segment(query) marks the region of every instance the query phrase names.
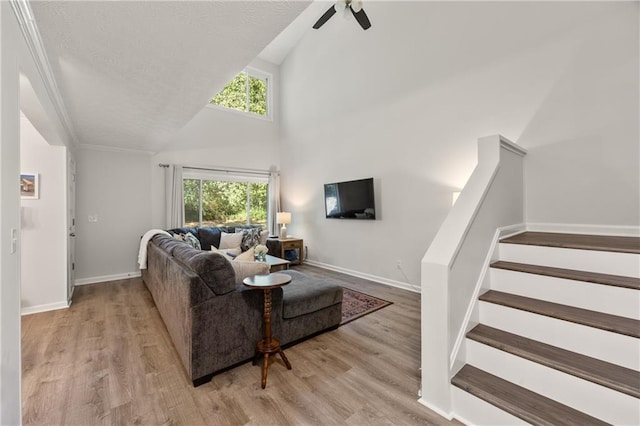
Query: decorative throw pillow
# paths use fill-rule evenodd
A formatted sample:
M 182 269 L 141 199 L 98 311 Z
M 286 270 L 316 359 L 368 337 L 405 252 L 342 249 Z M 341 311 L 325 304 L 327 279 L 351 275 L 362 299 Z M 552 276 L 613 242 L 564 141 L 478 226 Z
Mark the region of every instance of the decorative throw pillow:
M 254 253 L 254 247 L 252 247 L 248 249 L 248 250 L 241 254 L 235 257 L 234 261 L 254 261 L 255 254 Z
M 187 232 L 184 237 L 184 240 L 190 245 L 194 248 L 198 250 L 201 250 L 201 246 L 200 242 L 196 236 L 189 232 Z
M 244 278 L 256 275 L 269 275 L 269 266 L 266 262 L 244 261 L 234 261 L 230 262 L 235 272 L 236 278 L 236 284 L 241 284 Z
M 242 233 L 229 233 L 221 232 L 221 236 L 219 249 L 230 249 L 241 248 L 242 239 L 243 235 Z
M 259 244 L 266 245 L 267 239 L 268 239 L 269 233 L 267 230 L 261 230 L 260 233 L 260 240 Z
M 246 251 L 250 248 L 260 243 L 260 234 L 261 228 L 235 228 L 235 232 L 242 235 L 241 247 L 242 251 Z

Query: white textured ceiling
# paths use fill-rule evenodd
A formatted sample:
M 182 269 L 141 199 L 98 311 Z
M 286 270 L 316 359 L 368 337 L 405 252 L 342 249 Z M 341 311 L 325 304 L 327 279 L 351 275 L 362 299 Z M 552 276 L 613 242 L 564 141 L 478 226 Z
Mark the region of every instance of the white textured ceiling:
M 313 31 L 312 26 L 326 10 L 335 3 L 335 1 L 317 0 L 313 0 L 313 3 L 306 8 L 301 14 L 270 43 L 266 47 L 260 54 L 258 58 L 280 65 L 296 44 L 300 41 L 307 31 Z
M 83 144 L 155 151 L 161 150 L 169 137 L 181 128 L 208 103 L 209 99 L 253 59 L 302 11 L 309 5 L 310 1 L 104 1 L 39 1 L 30 3 L 57 84 L 79 143 Z

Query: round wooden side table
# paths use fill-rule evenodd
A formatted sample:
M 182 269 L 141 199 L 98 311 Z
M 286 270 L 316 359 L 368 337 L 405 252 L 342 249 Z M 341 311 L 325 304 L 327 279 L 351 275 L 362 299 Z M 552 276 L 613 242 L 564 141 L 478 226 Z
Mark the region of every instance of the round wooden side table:
M 262 375 L 261 386 L 263 390 L 266 386 L 268 369 L 268 363 L 270 355 L 278 353 L 289 370 L 292 368 L 282 349 L 278 340 L 272 336 L 271 327 L 271 312 L 272 308 L 271 297 L 271 290 L 275 288 L 281 287 L 291 282 L 292 279 L 290 275 L 279 273 L 272 273 L 268 275 L 259 275 L 248 277 L 243 280 L 244 285 L 256 289 L 262 289 L 264 296 L 264 308 L 263 312 L 264 324 L 264 339 L 257 344 L 257 353 L 263 355 Z

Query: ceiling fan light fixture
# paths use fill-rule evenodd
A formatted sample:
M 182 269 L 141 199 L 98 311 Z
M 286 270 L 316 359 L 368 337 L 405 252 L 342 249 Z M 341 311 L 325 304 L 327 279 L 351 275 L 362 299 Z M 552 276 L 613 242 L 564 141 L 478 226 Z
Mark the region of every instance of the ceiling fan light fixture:
M 318 29 L 328 21 L 332 16 L 338 12 L 342 12 L 343 17 L 347 17 L 345 12 L 348 8 L 364 31 L 371 27 L 371 24 L 363 8 L 362 0 L 337 0 L 335 4 L 330 7 L 318 20 L 313 26 L 314 29 Z
M 363 8 L 361 0 L 353 0 L 350 2 L 350 6 L 353 11 L 353 12 L 358 13 Z

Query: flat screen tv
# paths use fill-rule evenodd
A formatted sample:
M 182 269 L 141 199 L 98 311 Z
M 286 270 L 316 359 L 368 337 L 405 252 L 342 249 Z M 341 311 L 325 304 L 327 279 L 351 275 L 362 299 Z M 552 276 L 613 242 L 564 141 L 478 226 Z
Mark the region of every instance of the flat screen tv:
M 373 178 L 367 178 L 358 180 L 326 184 L 324 185 L 325 207 L 326 218 L 355 219 L 373 220 L 376 218 L 375 213 L 375 206 Z

